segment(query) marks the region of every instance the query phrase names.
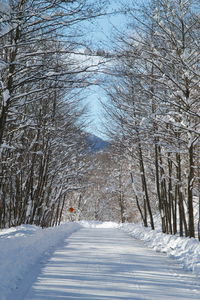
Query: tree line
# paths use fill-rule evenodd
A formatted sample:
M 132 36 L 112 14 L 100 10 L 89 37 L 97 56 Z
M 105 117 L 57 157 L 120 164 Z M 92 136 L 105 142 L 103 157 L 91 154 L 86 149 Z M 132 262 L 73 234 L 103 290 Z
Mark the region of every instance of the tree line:
M 0 229 L 25 223 L 43 226 L 53 226 L 60 223 L 66 203 L 75 204 L 84 217 L 95 219 L 124 221 L 133 221 L 136 217 L 136 207 L 144 225 L 155 229 L 155 212 L 159 212 L 163 232 L 173 234 L 179 232 L 181 236 L 195 237 L 197 231 L 200 240 L 200 146 L 199 140 L 200 124 L 199 106 L 200 100 L 199 52 L 200 38 L 199 0 L 152 0 L 138 6 L 134 1 L 127 1 L 123 6 L 130 27 L 121 35 L 117 34 L 114 41 L 115 49 L 111 51 L 87 51 L 85 57 L 92 55 L 105 57 L 110 61 L 104 70 L 106 79 L 104 86 L 110 101 L 104 105 L 107 114 L 111 119 L 106 129 L 110 136 L 112 145 L 109 151 L 96 154 L 91 165 L 91 157 L 85 154 L 85 135 L 82 122 L 83 109 L 80 103 L 84 89 L 90 82 L 91 77 L 90 66 L 75 55 L 82 46 L 80 26 L 84 21 L 93 19 L 106 13 L 106 3 L 102 1 L 78 0 L 72 1 L 57 0 L 53 1 L 10 0 L 0 2 L 0 82 Z M 198 208 L 199 215 L 194 215 Z M 69 197 L 74 199 L 71 203 Z
M 79 51 L 82 41 L 79 37 L 84 34 L 79 30 L 83 22 L 103 14 L 104 1 L 77 0 L 73 1 L 63 0 L 34 0 L 9 0 L 0 2 L 0 16 L 1 20 L 0 29 L 0 159 L 0 228 L 14 226 L 27 223 L 43 226 L 53 226 L 60 223 L 68 191 L 79 188 L 80 179 L 87 167 L 83 165 L 84 134 L 80 120 L 83 110 L 79 104 L 81 97 L 80 91 L 87 85 L 89 80 L 88 65 L 77 60 L 74 53 Z
M 105 83 L 105 87 L 110 100 L 105 106 L 107 114 L 114 120 L 111 127 L 107 125 L 110 135 L 122 157 L 126 158 L 129 163 L 128 169 L 135 199 L 144 226 L 150 226 L 153 230 L 155 226 L 154 213 L 156 208 L 159 212 L 163 232 L 173 234 L 180 232 L 180 236 L 195 237 L 196 231 L 200 240 L 200 222 L 199 215 L 194 215 L 194 209 L 200 212 L 200 113 L 200 77 L 199 73 L 200 51 L 200 36 L 199 1 L 185 0 L 153 0 L 140 7 L 132 5 L 128 2 L 124 5 L 129 23 L 129 27 L 126 34 L 116 36 L 115 42 L 116 46 L 112 54 L 115 61 L 109 71 L 112 83 L 111 85 Z

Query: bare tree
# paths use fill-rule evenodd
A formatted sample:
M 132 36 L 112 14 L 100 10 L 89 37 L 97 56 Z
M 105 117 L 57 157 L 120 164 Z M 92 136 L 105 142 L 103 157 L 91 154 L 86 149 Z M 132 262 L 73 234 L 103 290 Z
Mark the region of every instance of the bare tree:
M 199 77 L 198 73 L 199 63 L 199 36 L 198 31 L 199 19 L 192 9 L 196 1 L 179 1 L 161 0 L 152 1 L 138 11 L 128 9 L 133 22 L 133 32 L 128 37 L 124 35 L 119 38 L 119 50 L 115 54 L 117 60 L 111 72 L 116 76 L 114 87 L 109 94 L 113 104 L 114 110 L 110 113 L 115 120 L 116 124 L 115 130 L 119 129 L 116 134 L 121 136 L 124 146 L 128 149 L 137 145 L 137 158 L 140 163 L 140 172 L 143 195 L 145 195 L 145 200 L 142 211 L 140 206 L 141 215 L 145 225 L 147 209 L 151 220 L 151 211 L 147 207 L 150 203 L 148 195 L 150 190 L 149 186 L 150 182 L 146 172 L 148 168 L 153 171 L 156 184 L 156 191 L 161 219 L 163 232 L 170 233 L 177 233 L 177 220 L 179 214 L 180 235 L 186 234 L 193 238 L 195 234 L 193 204 L 194 188 L 197 182 L 195 159 L 198 150 L 197 146 L 199 138 Z M 150 154 L 152 161 L 148 160 Z
M 104 3 L 99 1 L 93 3 L 85 0 L 69 1 L 49 1 L 12 0 L 0 4 L 0 11 L 3 21 L 0 30 L 0 83 L 0 127 L 1 163 L 0 184 L 1 188 L 0 213 L 0 226 L 3 227 L 28 223 L 49 226 L 59 223 L 67 190 L 72 185 L 70 178 L 76 178 L 79 171 L 77 166 L 80 162 L 81 154 L 84 148 L 84 140 L 79 119 L 82 113 L 78 102 L 81 98 L 79 93 L 81 88 L 88 84 L 88 75 L 87 71 L 90 65 L 77 60 L 74 53 L 78 51 L 81 43 L 77 29 L 78 24 L 86 20 L 90 20 L 103 13 Z

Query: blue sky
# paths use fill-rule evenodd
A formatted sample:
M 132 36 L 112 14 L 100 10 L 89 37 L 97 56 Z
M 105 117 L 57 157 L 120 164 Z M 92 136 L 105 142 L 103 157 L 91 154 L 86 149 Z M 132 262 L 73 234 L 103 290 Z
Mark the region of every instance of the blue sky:
M 102 17 L 95 21 L 92 25 L 89 25 L 90 32 L 87 37 L 92 42 L 94 49 L 112 49 L 112 38 L 114 34 L 115 30 L 113 26 L 118 29 L 116 30 L 123 31 L 126 23 L 125 16 L 119 13 L 118 14 L 106 16 Z M 102 132 L 103 128 L 102 123 L 102 108 L 99 100 L 106 101 L 106 95 L 102 88 L 97 86 L 91 86 L 88 90 L 88 97 L 84 100 L 88 103 L 89 113 L 91 124 L 89 125 L 87 130 L 92 133 L 103 138 L 105 138 Z M 110 10 L 119 10 L 120 4 L 115 2 L 117 1 L 111 0 Z

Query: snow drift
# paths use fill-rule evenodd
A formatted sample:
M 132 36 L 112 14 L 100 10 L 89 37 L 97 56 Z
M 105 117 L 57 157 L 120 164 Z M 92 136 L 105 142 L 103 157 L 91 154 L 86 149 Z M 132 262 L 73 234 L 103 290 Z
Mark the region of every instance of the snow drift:
M 72 233 L 84 227 L 91 228 L 117 228 L 129 234 L 137 239 L 143 240 L 147 246 L 152 248 L 156 251 L 162 252 L 175 259 L 186 269 L 191 271 L 200 277 L 200 245 L 199 241 L 193 238 L 188 238 L 164 234 L 158 230 L 152 230 L 149 228 L 145 228 L 141 225 L 131 223 L 119 224 L 112 222 L 81 221 L 77 223 L 68 223 L 52 228 L 42 229 L 39 227 L 31 225 L 24 225 L 17 227 L 6 229 L 0 231 L 0 264 L 1 268 L 0 277 L 0 300 L 5 300 L 10 293 L 20 285 L 20 281 L 27 280 L 26 276 L 33 271 L 34 267 L 43 263 L 49 258 L 55 249 L 60 247 L 68 236 Z
M 9 293 L 13 290 L 17 288 L 19 281 L 23 279 L 26 275 L 41 259 L 47 259 L 52 252 L 57 247 L 73 232 L 81 228 L 81 225 L 74 223 L 68 223 L 57 227 L 51 228 L 43 229 L 39 227 L 31 225 L 24 225 L 0 231 L 0 264 L 1 268 L 0 277 L 0 300 L 4 300 Z
M 119 226 L 120 229 L 128 233 L 132 236 L 137 239 L 143 240 L 147 245 L 157 251 L 165 253 L 169 256 L 176 259 L 180 263 L 181 263 L 186 270 L 191 270 L 194 274 L 200 275 L 200 243 L 197 239 L 193 238 L 187 238 L 174 235 L 170 235 L 162 233 L 158 230 L 151 230 L 150 228 L 146 228 L 139 224 L 132 224 L 126 223 Z

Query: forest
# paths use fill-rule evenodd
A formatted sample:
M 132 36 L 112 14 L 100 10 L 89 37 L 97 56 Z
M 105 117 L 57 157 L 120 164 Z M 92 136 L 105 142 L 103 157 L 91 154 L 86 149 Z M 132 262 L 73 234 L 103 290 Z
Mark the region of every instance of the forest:
M 115 32 L 111 49 L 93 49 L 82 37 L 87 34 L 82 25 L 108 13 L 108 1 L 78 0 L 8 0 L 0 2 L 0 191 L 0 228 L 6 228 L 23 224 L 34 224 L 44 227 L 57 226 L 61 221 L 86 219 L 91 220 L 126 222 L 142 222 L 145 227 L 155 229 L 158 217 L 164 233 L 200 238 L 200 32 L 200 0 L 151 0 L 137 3 L 131 0 L 123 1 L 123 6 L 120 13 L 126 16 L 128 25 L 124 32 Z M 83 103 L 87 87 L 96 83 L 107 93 L 107 101 L 103 104 L 105 116 L 104 129 L 107 136 L 107 146 L 96 150 L 88 148 L 87 117 L 87 109 Z

